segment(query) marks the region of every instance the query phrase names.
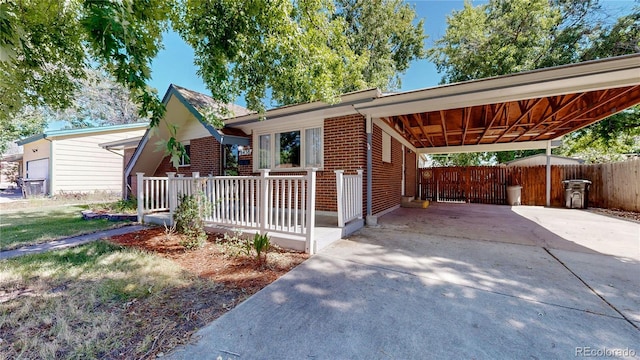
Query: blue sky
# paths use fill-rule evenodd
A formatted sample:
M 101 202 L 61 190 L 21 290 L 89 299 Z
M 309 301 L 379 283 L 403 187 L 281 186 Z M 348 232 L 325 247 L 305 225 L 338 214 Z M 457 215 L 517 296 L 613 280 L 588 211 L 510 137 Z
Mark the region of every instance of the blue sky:
M 182 40 L 176 33 L 171 32 L 164 35 L 164 47 L 152 64 L 152 79 L 150 84 L 158 90 L 159 96 L 163 95 L 171 82 L 176 84 L 200 92 L 209 93 L 200 77 L 196 73 L 197 69 L 193 64 L 194 51 L 187 45 Z M 438 39 L 446 32 L 446 18 L 452 11 L 462 9 L 464 4 L 463 0 L 417 0 L 419 1 L 406 1 L 415 6 L 418 17 L 425 20 L 424 32 L 429 36 L 425 44 L 427 48 L 431 47 L 434 41 Z M 414 61 L 402 78 L 401 91 L 412 90 L 434 86 L 439 83 L 441 76 L 437 72 L 434 65 L 428 60 Z M 600 2 L 607 13 L 615 14 L 624 9 L 629 10 L 633 5 L 633 1 L 622 1 L 604 0 Z M 472 1 L 474 5 L 484 3 L 487 1 Z M 237 103 L 244 105 L 244 99 L 236 99 Z M 612 21 L 617 17 L 612 16 Z

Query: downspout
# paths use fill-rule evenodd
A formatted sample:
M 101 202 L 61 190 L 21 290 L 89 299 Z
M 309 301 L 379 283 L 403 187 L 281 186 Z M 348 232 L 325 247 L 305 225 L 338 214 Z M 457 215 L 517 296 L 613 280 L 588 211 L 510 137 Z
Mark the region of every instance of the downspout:
M 367 113 L 366 118 L 366 123 L 367 145 L 367 182 L 366 187 L 367 191 L 366 202 L 366 219 L 367 225 L 375 225 L 375 222 L 372 216 L 372 130 L 373 132 L 371 115 Z
M 547 140 L 546 155 L 546 207 L 550 207 L 551 195 L 551 140 Z

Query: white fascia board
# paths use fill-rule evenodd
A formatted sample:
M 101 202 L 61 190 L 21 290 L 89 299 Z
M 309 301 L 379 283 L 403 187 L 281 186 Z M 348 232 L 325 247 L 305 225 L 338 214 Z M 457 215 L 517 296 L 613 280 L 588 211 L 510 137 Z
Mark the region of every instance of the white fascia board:
M 443 110 L 553 96 L 570 94 L 612 88 L 640 85 L 640 56 L 624 57 L 617 62 L 607 62 L 591 64 L 575 65 L 571 67 L 550 69 L 448 85 L 387 96 L 374 100 L 369 103 L 354 105 L 361 113 L 379 117 L 383 117 L 414 113 Z
M 373 119 L 373 124 L 379 127 L 386 133 L 414 152 L 418 153 L 420 151 L 416 147 L 399 134 L 396 130 L 380 119 L 378 118 Z
M 417 150 L 417 153 L 422 154 L 440 154 L 463 153 L 486 152 L 522 150 L 546 149 L 548 140 L 544 140 L 540 141 L 533 141 L 508 143 L 488 144 L 440 147 L 435 147 L 421 148 Z M 551 147 L 554 148 L 561 146 L 562 142 L 561 140 L 551 140 Z
M 235 125 L 225 122 L 227 126 L 232 126 L 241 130 L 248 134 L 255 132 L 275 131 L 280 130 L 284 131 L 296 128 L 308 127 L 312 124 L 322 127 L 324 119 L 342 116 L 357 114 L 358 112 L 350 105 L 345 105 L 334 108 L 311 111 L 299 114 L 294 114 L 285 116 L 273 117 L 269 117 L 263 120 L 256 120 L 252 122 L 240 125 Z
M 370 89 L 342 95 L 339 103 L 333 104 L 329 104 L 318 101 L 310 103 L 306 103 L 290 105 L 268 110 L 262 114 L 255 113 L 228 119 L 225 119 L 225 125 L 233 127 L 239 127 L 246 124 L 259 121 L 262 117 L 266 120 L 285 119 L 315 116 L 331 117 L 340 116 L 356 113 L 353 107 L 354 103 L 369 102 L 373 99 L 380 97 L 382 93 L 377 89 Z

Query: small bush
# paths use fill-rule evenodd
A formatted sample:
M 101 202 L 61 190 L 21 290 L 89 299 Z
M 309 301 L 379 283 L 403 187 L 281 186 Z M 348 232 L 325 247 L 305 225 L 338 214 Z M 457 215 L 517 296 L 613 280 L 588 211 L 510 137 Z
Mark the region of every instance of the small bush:
M 242 256 L 249 257 L 254 257 L 261 264 L 266 262 L 267 258 L 267 252 L 271 247 L 270 238 L 267 234 L 261 235 L 257 232 L 252 239 L 248 237 L 244 237 L 240 231 L 236 231 L 232 233 L 224 233 L 224 240 L 221 244 L 226 255 L 236 257 Z
M 175 211 L 173 218 L 175 225 L 176 231 L 184 236 L 184 239 L 180 241 L 180 244 L 187 249 L 195 249 L 203 246 L 207 238 L 207 236 L 204 230 L 204 223 L 201 216 L 199 204 L 197 198 L 192 195 L 181 195 L 180 204 Z
M 253 241 L 253 248 L 256 253 L 256 258 L 259 263 L 266 262 L 267 258 L 267 253 L 270 247 L 270 239 L 267 233 L 263 234 L 255 233 Z M 261 255 L 264 254 L 264 256 Z

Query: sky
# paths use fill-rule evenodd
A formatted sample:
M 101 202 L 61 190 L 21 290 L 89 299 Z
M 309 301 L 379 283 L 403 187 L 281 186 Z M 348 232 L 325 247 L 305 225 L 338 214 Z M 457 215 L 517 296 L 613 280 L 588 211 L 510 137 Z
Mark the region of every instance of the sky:
M 197 69 L 193 64 L 194 54 L 192 49 L 174 32 L 165 33 L 164 42 L 164 47 L 152 64 L 152 79 L 149 84 L 157 89 L 160 97 L 165 93 L 171 83 L 185 87 L 206 94 L 210 94 L 202 80 L 196 73 Z M 446 17 L 454 11 L 462 9 L 464 5 L 464 0 L 416 0 L 407 2 L 414 6 L 418 17 L 424 20 L 424 31 L 428 37 L 425 43 L 425 48 L 431 47 L 434 41 L 442 37 L 446 29 Z M 437 71 L 434 64 L 428 60 L 424 59 L 412 63 L 409 69 L 401 77 L 401 86 L 400 91 L 407 91 L 430 87 L 438 85 L 442 77 Z M 606 0 L 600 0 L 604 10 L 611 14 L 619 13 L 622 9 L 627 11 L 633 6 L 634 0 L 621 1 Z M 485 1 L 472 1 L 473 6 L 487 2 Z M 240 98 L 235 101 L 241 105 L 245 105 L 244 100 Z M 612 22 L 617 17 L 612 16 Z

